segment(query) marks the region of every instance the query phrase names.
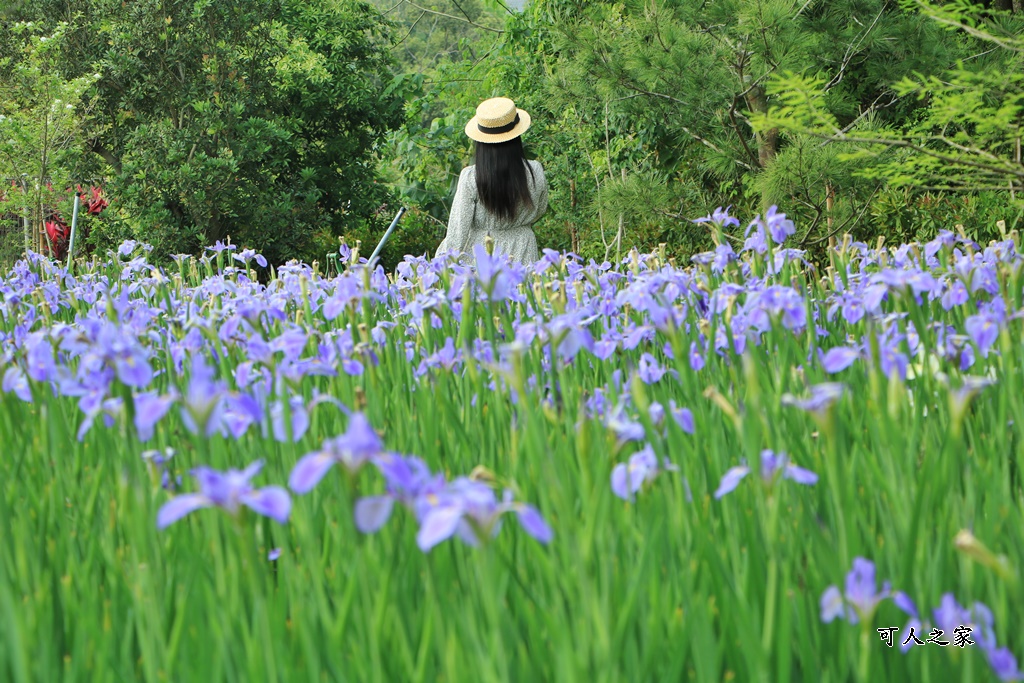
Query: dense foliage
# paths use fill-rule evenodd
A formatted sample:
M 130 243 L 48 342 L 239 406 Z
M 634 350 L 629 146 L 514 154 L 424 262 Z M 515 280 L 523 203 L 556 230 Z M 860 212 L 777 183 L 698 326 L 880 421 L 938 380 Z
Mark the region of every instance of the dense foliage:
M 775 203 L 800 220 L 799 244 L 821 259 L 829 239 L 847 231 L 861 239 L 913 240 L 962 223 L 983 241 L 998 237 L 997 220 L 1016 228 L 1022 217 L 1020 8 L 1002 0 L 990 3 L 860 0 L 829 4 L 768 0 L 610 2 L 535 0 L 516 10 L 500 0 L 371 0 L 174 2 L 91 0 L 70 14 L 61 0 L 9 4 L 0 16 L 0 84 L 9 130 L 20 131 L 0 142 L 0 176 L 48 178 L 7 197 L 9 217 L 44 216 L 53 206 L 68 210 L 67 188 L 86 181 L 104 186 L 114 203 L 89 240 L 103 252 L 127 237 L 145 237 L 162 257 L 224 238 L 260 249 L 276 264 L 293 257 L 321 260 L 340 236 L 372 246 L 401 203 L 412 209 L 381 257 L 392 268 L 406 254 L 431 253 L 442 237 L 456 177 L 471 155 L 461 127 L 482 98 L 508 94 L 534 115 L 527 151 L 545 164 L 552 191 L 551 211 L 536 228 L 541 244 L 601 259 L 665 243 L 670 254 L 683 257 L 709 245 L 685 218 L 720 204 L 756 211 Z M 82 101 L 64 115 L 59 140 L 47 135 L 47 101 Z
M 8 11 L 6 26 L 21 18 L 48 27 L 63 19 L 66 36 L 58 69 L 67 79 L 95 73 L 95 123 L 86 144 L 110 179 L 109 188 L 128 234 L 143 236 L 162 254 L 196 251 L 202 245 L 230 237 L 262 249 L 276 263 L 297 256 L 308 258 L 335 248 L 344 229 L 387 222 L 380 207 L 390 198 L 387 189 L 376 182 L 374 151 L 383 133 L 398 122 L 405 93 L 390 72 L 388 47 L 381 41 L 382 19 L 367 3 L 334 0 L 310 3 L 292 0 L 212 2 L 145 0 L 124 5 L 120 0 L 89 0 L 68 16 L 64 1 L 45 0 Z
M 445 259 L 407 258 L 391 276 L 343 248 L 343 273 L 327 279 L 306 265 L 285 265 L 261 285 L 262 256 L 220 244 L 168 271 L 148 263 L 144 246 L 127 242 L 113 259 L 71 272 L 34 254 L 1 280 L 4 365 L 0 436 L 7 450 L 0 493 L 0 675 L 6 680 L 556 680 L 1016 680 L 1023 640 L 1016 623 L 1022 561 L 1022 265 L 1017 233 L 987 248 L 947 231 L 932 241 L 879 249 L 847 239 L 829 252 L 826 273 L 789 247 L 797 228 L 774 208 L 754 222 L 739 254 L 724 239 L 743 228 L 721 210 L 700 223 L 720 245 L 681 270 L 657 254 L 632 253 L 612 267 L 549 251 L 534 268 L 508 264 L 478 248 L 478 271 Z
M 988 34 L 1004 38 L 1021 28 L 1020 14 L 964 3 L 937 8 L 918 3 L 862 2 L 812 3 L 771 0 L 620 2 L 533 1 L 518 15 L 492 2 L 490 14 L 504 22 L 501 35 L 465 22 L 462 49 L 447 60 L 410 60 L 402 66 L 423 76 L 424 95 L 409 106 L 407 127 L 393 137 L 391 152 L 405 199 L 435 219 L 444 222 L 454 174 L 470 158 L 460 127 L 483 97 L 509 95 L 535 117 L 526 143 L 547 168 L 552 192 L 551 215 L 537 227 L 541 243 L 601 259 L 639 245 L 649 249 L 664 241 L 672 254 L 685 256 L 708 246 L 705 234 L 692 228 L 686 217 L 722 203 L 759 210 L 774 202 L 801 220 L 800 244 L 820 258 L 829 238 L 847 231 L 863 239 L 907 240 L 935 235 L 935 228 L 963 224 L 983 239 L 997 238 L 996 221 L 1020 222 L 1020 157 L 1014 157 L 1024 106 L 1017 95 L 1020 51 L 991 43 Z M 919 153 L 917 142 L 923 136 L 951 132 L 950 125 L 979 152 L 1003 155 L 1005 175 L 995 184 L 978 169 Z M 407 9 L 403 29 L 428 19 L 414 3 L 395 3 Z M 476 45 L 473 59 L 465 58 L 465 45 Z M 458 16 L 458 2 L 445 13 Z M 908 226 L 911 215 L 926 219 Z M 881 137 L 892 145 L 870 144 Z

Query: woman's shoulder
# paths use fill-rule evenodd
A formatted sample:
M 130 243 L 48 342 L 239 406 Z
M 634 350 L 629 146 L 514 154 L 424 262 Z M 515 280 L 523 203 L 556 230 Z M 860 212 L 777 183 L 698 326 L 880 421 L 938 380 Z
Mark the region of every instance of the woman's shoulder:
M 528 160 L 528 164 L 535 183 L 538 187 L 542 186 L 546 187 L 547 184 L 545 172 L 541 162 L 534 160 Z
M 476 184 L 475 165 L 471 165 L 463 168 L 459 175 L 458 185 L 464 187 L 467 191 L 476 192 Z

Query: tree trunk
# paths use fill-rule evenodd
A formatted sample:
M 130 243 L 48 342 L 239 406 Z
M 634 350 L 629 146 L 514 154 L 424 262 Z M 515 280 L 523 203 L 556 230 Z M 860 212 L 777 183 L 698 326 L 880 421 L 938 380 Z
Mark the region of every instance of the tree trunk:
M 777 153 L 778 129 L 773 128 L 756 134 L 758 158 L 760 166 L 764 169 Z M 746 93 L 746 102 L 751 112 L 760 113 L 767 113 L 767 100 L 765 90 L 759 85 L 755 85 Z M 1013 0 L 1017 2 L 1023 0 Z
M 997 10 L 1004 11 L 1009 11 L 1013 9 L 1012 0 L 995 0 L 992 4 L 993 8 Z
M 119 159 L 114 155 L 112 151 L 107 148 L 98 140 L 93 140 L 88 142 L 88 146 L 90 150 L 98 155 L 111 166 L 119 176 L 122 171 L 122 165 Z
M 227 225 L 221 220 L 221 216 L 218 209 L 215 205 L 211 210 L 208 220 L 206 231 L 206 239 L 209 246 L 218 241 L 224 241 L 227 236 Z
M 1012 0 L 1012 9 L 1014 13 L 1024 13 L 1024 0 Z

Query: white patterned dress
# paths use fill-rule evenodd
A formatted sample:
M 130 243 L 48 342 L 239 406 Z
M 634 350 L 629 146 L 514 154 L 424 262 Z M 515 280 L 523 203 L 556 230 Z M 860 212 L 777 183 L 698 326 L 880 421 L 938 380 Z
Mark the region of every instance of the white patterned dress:
M 449 251 L 457 251 L 468 255 L 468 262 L 473 263 L 473 246 L 482 244 L 489 233 L 495 240 L 495 253 L 506 253 L 512 260 L 527 264 L 534 264 L 539 258 L 536 238 L 531 226 L 546 212 L 548 204 L 548 187 L 542 164 L 532 159 L 529 164 L 534 174 L 526 173 L 533 205 L 532 209 L 521 208 L 512 220 L 498 218 L 489 212 L 479 200 L 476 183 L 475 164 L 464 168 L 460 175 L 450 214 L 446 236 L 437 249 L 437 255 Z

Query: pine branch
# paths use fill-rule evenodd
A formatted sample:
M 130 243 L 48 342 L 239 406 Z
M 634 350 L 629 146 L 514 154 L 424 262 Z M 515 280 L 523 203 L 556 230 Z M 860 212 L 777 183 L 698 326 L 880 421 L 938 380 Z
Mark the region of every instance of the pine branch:
M 497 29 L 481 25 L 469 19 L 468 16 L 464 18 L 449 14 L 426 8 L 416 4 L 410 0 L 406 0 L 411 6 L 421 11 L 443 17 L 467 23 L 475 27 L 485 30 L 500 34 L 504 33 L 502 29 Z
M 1000 176 L 1010 175 L 1024 179 L 1024 168 L 1017 170 L 1011 165 L 1002 166 L 990 164 L 941 153 L 937 151 L 906 140 L 880 138 L 852 137 L 839 132 L 831 135 L 807 131 L 810 135 L 830 141 L 839 141 L 860 144 L 870 144 L 904 148 L 920 153 L 951 164 L 960 165 L 987 171 Z
M 943 14 L 941 9 L 936 8 L 921 0 L 915 0 L 916 4 L 932 19 L 942 24 L 960 29 L 972 36 L 995 44 L 1005 49 L 1015 52 L 1024 52 L 1024 44 L 1017 41 L 1009 42 L 994 35 L 960 21 L 949 18 Z

